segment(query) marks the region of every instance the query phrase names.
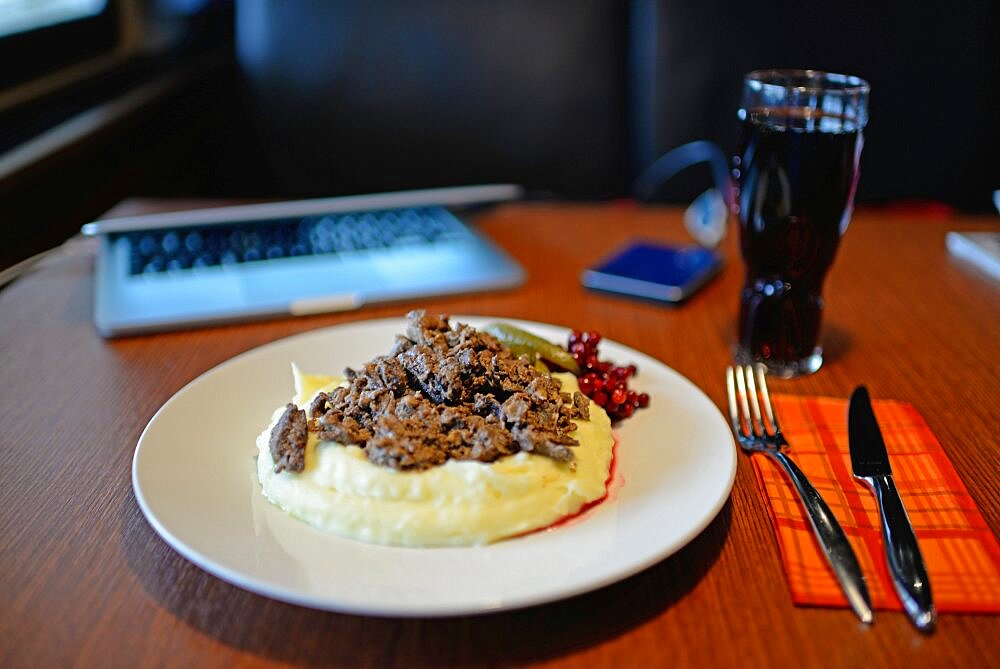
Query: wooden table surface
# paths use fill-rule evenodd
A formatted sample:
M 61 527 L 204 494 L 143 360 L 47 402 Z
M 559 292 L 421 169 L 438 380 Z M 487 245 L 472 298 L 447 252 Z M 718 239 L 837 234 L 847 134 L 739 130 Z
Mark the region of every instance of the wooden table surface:
M 236 354 L 283 337 L 330 324 L 402 314 L 412 305 L 390 305 L 353 312 L 104 341 L 91 324 L 93 257 L 87 245 L 50 261 L 0 293 L 0 666 L 206 666 L 306 664 L 401 667 L 466 665 L 630 666 L 999 666 L 1000 616 L 943 614 L 936 634 L 923 637 L 898 613 L 880 612 L 873 627 L 863 627 L 847 610 L 797 608 L 791 604 L 769 519 L 746 456 L 741 454 L 732 498 L 705 531 L 679 552 L 633 577 L 591 593 L 529 609 L 482 616 L 427 620 L 381 619 L 315 611 L 270 600 L 229 585 L 188 562 L 163 542 L 142 516 L 131 489 L 130 468 L 136 441 L 154 412 L 183 385 Z M 943 237 L 948 229 L 998 229 L 997 217 L 939 220 L 861 210 L 855 217 L 826 286 L 825 366 L 812 377 L 774 383 L 773 391 L 846 397 L 855 384 L 866 383 L 875 397 L 911 401 L 929 422 L 994 532 L 1000 527 L 1000 284 L 946 254 Z M 725 244 L 725 271 L 685 305 L 673 308 L 586 292 L 577 282 L 581 271 L 628 237 L 684 241 L 679 210 L 614 203 L 597 205 L 519 204 L 481 214 L 479 226 L 527 267 L 528 282 L 516 291 L 424 300 L 419 304 L 433 311 L 529 319 L 591 329 L 662 360 L 701 387 L 721 408 L 724 404 L 723 369 L 729 363 L 742 270 L 733 229 Z M 151 210 L 164 203 L 130 202 L 119 211 Z

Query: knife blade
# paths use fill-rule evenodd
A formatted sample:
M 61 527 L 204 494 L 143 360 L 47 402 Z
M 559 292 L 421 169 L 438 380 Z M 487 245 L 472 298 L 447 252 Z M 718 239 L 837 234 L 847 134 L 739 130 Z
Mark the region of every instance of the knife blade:
M 930 584 L 922 556 L 907 513 L 894 483 L 886 447 L 865 386 L 858 386 L 851 395 L 848 413 L 849 447 L 854 477 L 863 481 L 872 489 L 877 501 L 886 557 L 893 584 L 907 614 L 918 629 L 925 632 L 933 630 L 936 620 L 936 611 L 933 603 Z

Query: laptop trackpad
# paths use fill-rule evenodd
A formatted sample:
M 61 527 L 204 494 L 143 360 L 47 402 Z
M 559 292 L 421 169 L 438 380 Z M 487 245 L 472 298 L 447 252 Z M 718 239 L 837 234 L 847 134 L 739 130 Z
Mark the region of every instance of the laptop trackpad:
M 289 304 L 298 300 L 320 298 L 335 298 L 341 296 L 362 295 L 370 290 L 382 288 L 383 280 L 369 262 L 361 260 L 349 260 L 337 262 L 313 262 L 315 258 L 291 259 L 286 263 L 279 264 L 272 261 L 259 269 L 244 266 L 244 272 L 240 278 L 240 284 L 247 302 L 253 304 Z

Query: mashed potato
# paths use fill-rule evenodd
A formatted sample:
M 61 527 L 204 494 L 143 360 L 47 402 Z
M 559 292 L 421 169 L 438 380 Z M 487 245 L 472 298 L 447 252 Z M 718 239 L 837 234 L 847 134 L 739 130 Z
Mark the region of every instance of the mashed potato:
M 263 493 L 272 503 L 321 530 L 366 542 L 408 546 L 454 546 L 483 544 L 551 525 L 605 495 L 612 457 L 613 438 L 608 415 L 591 401 L 589 421 L 577 421 L 574 468 L 544 456 L 522 452 L 489 463 L 449 460 L 446 464 L 415 472 L 399 471 L 371 463 L 361 448 L 320 441 L 311 432 L 305 452 L 305 469 L 299 473 L 285 471 L 276 475 L 269 449 L 269 434 L 284 408 L 277 409 L 270 424 L 257 439 L 257 470 Z M 294 368 L 297 406 L 305 407 L 317 392 L 334 387 L 342 381 L 333 377 L 307 375 Z M 570 374 L 557 374 L 565 392 L 577 390 L 576 379 Z

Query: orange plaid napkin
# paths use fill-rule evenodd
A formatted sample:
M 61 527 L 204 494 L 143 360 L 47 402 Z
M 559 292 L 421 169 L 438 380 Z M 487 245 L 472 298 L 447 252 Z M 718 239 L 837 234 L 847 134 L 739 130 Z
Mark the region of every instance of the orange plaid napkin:
M 932 432 L 912 405 L 898 401 L 876 400 L 872 402 L 890 457 L 895 481 L 920 543 L 937 609 L 942 612 L 1000 612 L 1000 547 Z M 857 553 L 875 609 L 901 610 L 885 561 L 876 502 L 868 486 L 852 477 L 847 434 L 847 401 L 838 399 L 776 395 L 772 397 L 792 457 L 819 491 L 842 526 Z M 847 607 L 846 601 L 820 549 L 795 491 L 779 467 L 766 457 L 752 457 L 753 466 L 759 486 L 766 498 L 794 602 L 800 605 Z

